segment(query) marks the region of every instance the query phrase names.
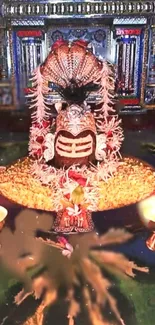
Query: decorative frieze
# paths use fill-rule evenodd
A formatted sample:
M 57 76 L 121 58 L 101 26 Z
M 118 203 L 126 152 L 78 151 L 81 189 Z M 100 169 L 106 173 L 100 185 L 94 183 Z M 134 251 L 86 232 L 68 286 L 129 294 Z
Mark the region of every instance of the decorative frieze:
M 94 17 L 103 16 L 134 15 L 138 14 L 147 15 L 154 15 L 155 11 L 155 1 L 101 1 L 73 2 L 67 1 L 63 2 L 57 1 L 53 2 L 46 1 L 22 2 L 13 0 L 12 2 L 4 1 L 2 5 L 2 16 L 8 18 L 14 18 L 26 16 L 31 17 L 35 17 L 37 16 L 49 18 L 72 17 L 87 17 L 96 16 Z

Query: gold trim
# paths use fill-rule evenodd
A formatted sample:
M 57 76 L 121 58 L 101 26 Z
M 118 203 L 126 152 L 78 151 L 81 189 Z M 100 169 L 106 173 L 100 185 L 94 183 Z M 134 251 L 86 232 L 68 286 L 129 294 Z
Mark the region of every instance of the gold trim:
M 142 108 L 146 108 L 144 100 L 145 96 L 145 89 L 147 73 L 147 68 L 148 52 L 148 25 L 145 29 L 144 36 L 144 48 L 143 57 L 142 72 L 142 76 L 141 89 L 140 104 Z
M 11 86 L 11 83 L 9 82 L 5 82 L 1 81 L 3 82 L 0 81 L 0 87 L 6 87 Z
M 154 110 L 155 108 L 155 104 L 151 105 L 146 105 L 146 103 L 143 107 L 146 109 L 150 110 Z
M 12 105 L 0 105 L 0 111 L 4 110 L 2 111 L 6 110 L 4 111 L 9 110 L 14 110 L 15 109 L 15 105 L 14 104 Z
M 149 88 L 155 88 L 155 83 L 153 84 L 147 84 L 145 85 Z

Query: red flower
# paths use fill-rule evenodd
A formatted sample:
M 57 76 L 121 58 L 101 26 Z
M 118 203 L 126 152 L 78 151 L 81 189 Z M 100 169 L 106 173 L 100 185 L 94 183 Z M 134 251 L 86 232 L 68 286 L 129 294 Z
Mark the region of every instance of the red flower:
M 50 121 L 45 120 L 42 122 L 42 126 L 45 128 L 49 127 L 50 125 Z
M 77 181 L 79 185 L 84 186 L 82 187 L 86 186 L 87 179 L 86 179 L 82 177 L 76 180 Z
M 113 135 L 112 131 L 109 131 L 107 134 L 108 137 L 111 137 Z
M 112 147 L 111 145 L 107 144 L 107 149 L 112 152 L 112 151 L 116 149 L 116 147 L 114 146 Z
M 42 151 L 43 150 L 39 149 L 34 153 L 35 157 L 36 155 L 38 159 L 39 158 L 42 156 Z
M 43 171 L 46 171 L 47 170 L 47 166 L 45 165 L 43 165 L 42 168 Z
M 48 148 L 46 146 L 42 146 L 42 151 L 44 151 Z
M 87 179 L 78 173 L 74 171 L 70 170 L 68 173 L 68 177 L 73 180 L 77 182 L 79 185 L 84 186 L 86 185 Z M 60 186 L 64 186 L 63 185 L 66 181 L 66 177 L 62 176 L 60 180 Z
M 38 136 L 36 139 L 37 142 L 41 144 L 43 143 L 44 139 L 44 137 L 42 136 Z
M 68 173 L 68 177 L 75 180 L 79 179 L 81 177 L 80 174 L 74 171 L 70 170 Z
M 42 127 L 43 126 L 39 123 L 35 123 L 34 122 L 33 127 L 41 129 Z
M 33 87 L 27 87 L 29 88 L 24 88 L 24 94 L 27 95 L 35 91 L 35 88 Z
M 65 198 L 69 200 L 70 198 L 70 194 L 69 193 L 63 196 L 65 197 Z
M 114 115 L 110 115 L 106 117 L 108 122 L 110 122 L 112 120 L 113 116 Z
M 69 242 L 63 237 L 59 236 L 57 238 L 59 243 L 64 246 Z
M 84 186 L 86 185 L 87 179 L 78 173 L 74 171 L 69 171 L 68 174 L 69 178 L 70 178 L 76 181 L 79 185 Z
M 66 180 L 66 179 L 63 175 L 60 179 L 60 183 L 59 181 L 61 187 L 62 187 Z
M 61 39 L 59 40 L 58 40 L 52 45 L 51 50 L 54 51 L 58 48 L 63 45 L 67 45 L 68 43 L 68 42 L 62 39 Z

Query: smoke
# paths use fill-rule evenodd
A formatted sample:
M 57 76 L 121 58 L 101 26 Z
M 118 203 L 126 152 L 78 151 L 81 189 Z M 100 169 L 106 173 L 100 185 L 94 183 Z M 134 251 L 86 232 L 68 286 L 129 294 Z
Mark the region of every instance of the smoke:
M 15 231 L 13 232 L 8 227 L 4 228 L 0 235 L 0 244 L 1 242 L 0 253 L 1 259 L 4 266 L 27 285 L 30 285 L 31 279 L 26 272 L 26 270 L 34 266 L 39 265 L 42 260 L 44 247 L 43 244 L 35 239 L 35 234 L 37 230 L 41 229 L 44 231 L 49 231 L 52 227 L 53 221 L 53 217 L 48 213 L 36 212 L 32 210 L 25 209 L 16 216 L 15 223 Z

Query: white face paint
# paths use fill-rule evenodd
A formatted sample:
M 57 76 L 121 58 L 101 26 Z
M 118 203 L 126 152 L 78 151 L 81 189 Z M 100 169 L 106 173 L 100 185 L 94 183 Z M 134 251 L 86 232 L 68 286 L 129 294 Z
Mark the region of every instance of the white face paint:
M 70 158 L 81 158 L 89 156 L 93 153 L 93 139 L 91 135 L 90 134 L 85 137 L 79 138 L 68 138 L 64 136 L 60 135 L 58 137 L 56 141 L 56 151 L 60 156 Z

